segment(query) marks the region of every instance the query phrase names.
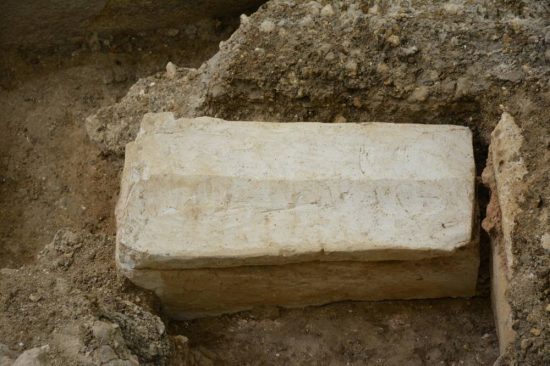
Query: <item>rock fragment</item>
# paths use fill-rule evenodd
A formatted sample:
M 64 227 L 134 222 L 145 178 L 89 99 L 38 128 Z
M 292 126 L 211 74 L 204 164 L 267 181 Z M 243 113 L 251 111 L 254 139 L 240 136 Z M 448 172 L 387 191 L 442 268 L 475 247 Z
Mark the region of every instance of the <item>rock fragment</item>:
M 14 362 L 13 366 L 44 366 L 48 365 L 47 358 L 47 354 L 50 349 L 49 344 L 44 346 L 38 347 L 30 349 L 22 353 Z
M 455 15 L 461 15 L 463 12 L 463 6 L 459 4 L 453 3 L 445 3 L 444 5 L 443 3 L 443 8 L 448 14 Z
M 315 1 L 311 1 L 305 5 L 307 8 L 309 14 L 314 17 L 320 15 L 321 9 L 323 8 L 322 5 Z
M 5 366 L 11 366 L 17 357 L 17 353 L 16 352 L 11 350 L 8 346 L 1 343 L 0 344 L 0 365 Z
M 387 38 L 387 42 L 392 46 L 395 47 L 399 46 L 401 42 L 399 36 L 395 35 L 391 35 Z
M 541 244 L 544 249 L 548 251 L 550 251 L 550 233 L 546 232 L 548 233 L 543 234 L 543 235 L 541 238 Z
M 176 67 L 172 62 L 168 62 L 166 66 L 166 75 L 168 79 L 173 79 L 176 77 L 177 71 Z
M 512 234 L 516 223 L 516 218 L 520 211 L 519 203 L 522 198 L 525 187 L 522 180 L 527 172 L 521 153 L 523 138 L 521 131 L 509 113 L 503 113 L 500 120 L 491 135 L 491 143 L 486 167 L 483 172 L 483 182 L 491 189 L 491 199 L 487 208 L 487 214 L 482 224 L 483 228 L 490 234 L 492 250 L 492 289 L 493 305 L 499 339 L 499 347 L 502 353 L 515 339 L 517 334 L 513 329 L 513 316 L 507 294 L 509 287 L 509 282 L 513 274 L 514 263 Z
M 276 26 L 274 22 L 270 20 L 265 20 L 260 24 L 260 28 L 259 28 L 261 32 L 268 33 L 272 32 L 275 30 Z
M 320 12 L 320 15 L 324 17 L 330 17 L 335 15 L 335 13 L 333 7 L 329 4 L 328 4 L 322 8 Z
M 409 102 L 423 102 L 427 100 L 429 93 L 429 88 L 426 86 L 420 86 L 416 88 L 415 88 L 413 92 L 411 94 L 408 99 Z
M 352 60 L 349 60 L 345 65 L 345 69 L 346 69 L 350 76 L 356 76 L 357 74 L 358 69 L 358 65 L 356 61 Z
M 368 14 L 373 15 L 378 15 L 380 13 L 380 9 L 378 5 L 376 4 L 373 5 L 373 6 L 368 9 Z

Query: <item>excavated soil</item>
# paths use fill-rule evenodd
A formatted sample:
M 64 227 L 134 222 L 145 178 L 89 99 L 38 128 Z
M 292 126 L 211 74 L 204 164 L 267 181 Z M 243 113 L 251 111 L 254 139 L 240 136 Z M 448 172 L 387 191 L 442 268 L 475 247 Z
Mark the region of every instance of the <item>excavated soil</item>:
M 183 66 L 196 66 L 201 60 L 190 51 L 177 59 L 168 54 L 157 54 L 154 60 L 132 65 L 118 65 L 116 61 L 131 59 L 128 55 L 114 55 L 90 52 L 77 61 L 25 74 L 25 79 L 11 78 L 12 87 L 1 92 L 4 132 L 2 136 L 1 216 L 0 295 L 0 341 L 17 352 L 47 344 L 51 347 L 50 361 L 58 365 L 90 362 L 99 364 L 105 358 L 91 330 L 98 320 L 112 320 L 118 325 L 115 314 L 122 314 L 124 320 L 133 315 L 125 303 L 136 304 L 151 313 L 139 320 L 143 327 L 159 320 L 149 318 L 161 311 L 154 298 L 117 276 L 114 264 L 114 242 L 115 228 L 113 209 L 117 198 L 122 160 L 102 152 L 87 137 L 83 119 L 100 106 L 112 104 L 123 95 L 137 73 L 146 73 L 163 68 L 168 59 Z M 487 286 L 487 269 L 485 269 L 483 295 L 469 300 L 455 299 L 374 303 L 344 303 L 300 310 L 266 309 L 191 322 L 173 323 L 165 319 L 170 335 L 185 335 L 190 340 L 185 352 L 177 352 L 164 335 L 146 329 L 141 337 L 133 336 L 134 330 L 128 329 L 123 335 L 126 347 L 115 351 L 120 359 L 129 359 L 132 352 L 144 364 L 180 363 L 182 359 L 197 365 L 220 364 L 236 365 L 277 364 L 281 365 L 326 364 L 420 365 L 439 362 L 489 365 L 497 358 L 497 345 Z M 129 72 L 125 80 L 104 83 L 114 69 Z M 139 350 L 148 348 L 151 342 L 162 343 L 151 357 Z M 65 344 L 67 336 L 77 339 L 76 352 L 86 356 L 86 361 L 76 358 L 73 343 Z
M 470 299 L 444 299 L 424 301 L 347 302 L 302 309 L 265 308 L 243 313 L 176 323 L 164 317 L 156 299 L 117 275 L 114 263 L 114 205 L 117 199 L 124 144 L 134 137 L 143 112 L 171 111 L 180 116 L 210 115 L 227 119 L 279 121 L 382 121 L 468 125 L 474 131 L 478 174 L 484 168 L 490 134 L 504 109 L 513 115 L 525 134 L 523 153 L 529 172 L 529 192 L 523 201 L 515 235 L 518 276 L 512 281 L 512 303 L 518 340 L 500 360 L 501 364 L 542 365 L 550 363 L 550 282 L 550 259 L 540 241 L 548 227 L 550 144 L 550 9 L 542 2 L 522 1 L 391 4 L 362 1 L 314 2 L 271 1 L 249 17 L 242 17 L 239 29 L 229 38 L 237 24 L 211 21 L 178 30 L 167 29 L 124 36 L 94 36 L 82 44 L 50 49 L 20 49 L 3 52 L 0 65 L 0 270 L 0 361 L 33 347 L 48 345 L 47 361 L 55 365 L 80 364 L 117 364 L 340 365 L 491 365 L 499 357 L 490 301 L 488 274 L 489 238 L 482 233 L 482 260 L 477 295 Z M 169 60 L 178 65 L 176 76 L 168 78 L 163 69 Z M 478 195 L 482 213 L 488 201 L 488 191 L 480 185 Z M 226 39 L 218 53 L 202 66 L 217 51 L 219 40 Z

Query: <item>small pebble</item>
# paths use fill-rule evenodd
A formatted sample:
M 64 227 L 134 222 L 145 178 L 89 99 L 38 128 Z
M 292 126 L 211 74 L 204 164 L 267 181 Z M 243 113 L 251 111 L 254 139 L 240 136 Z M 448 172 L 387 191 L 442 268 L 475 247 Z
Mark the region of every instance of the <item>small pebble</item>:
M 307 4 L 306 4 L 308 11 L 311 16 L 318 16 L 320 13 L 322 7 L 319 3 L 315 1 L 312 1 Z
M 535 336 L 540 336 L 541 332 L 541 330 L 537 328 L 532 328 L 530 331 L 531 334 Z
M 402 55 L 406 56 L 410 56 L 415 54 L 418 52 L 418 48 L 416 46 L 412 46 L 410 47 L 402 48 L 401 51 Z
M 378 65 L 377 63 L 376 70 L 377 72 L 383 74 L 388 72 L 389 70 L 389 68 L 387 64 L 383 63 L 379 63 Z
M 313 24 L 313 20 L 311 16 L 309 15 L 307 15 L 301 19 L 299 23 L 299 25 L 303 27 L 307 27 Z
M 392 35 L 387 38 L 387 42 L 393 46 L 395 46 L 393 47 L 399 46 L 400 42 L 400 38 L 396 35 Z
M 541 238 L 541 243 L 542 247 L 546 250 L 550 250 L 550 233 L 545 233 Z M 550 49 L 548 50 L 547 51 L 548 56 L 547 58 L 550 62 Z
M 368 14 L 372 15 L 376 15 L 379 14 L 380 10 L 378 5 L 376 3 L 375 5 L 368 9 Z
M 245 25 L 249 24 L 249 17 L 245 14 L 241 14 L 240 17 L 240 23 L 243 25 Z
M 275 30 L 276 25 L 270 20 L 264 20 L 260 25 L 260 31 L 265 33 L 269 33 Z
M 328 4 L 322 8 L 320 14 L 322 15 L 320 16 L 328 17 L 333 16 L 335 13 L 331 5 L 329 4 Z
M 411 95 L 409 96 L 408 101 L 411 102 L 422 102 L 426 100 L 428 96 L 429 92 L 429 88 L 426 86 L 420 86 L 416 88 L 415 88 Z
M 463 10 L 461 5 L 452 3 L 447 3 L 443 5 L 443 9 L 448 13 L 452 15 L 457 15 L 462 14 Z
M 168 79 L 174 79 L 177 73 L 176 67 L 172 62 L 168 62 L 166 66 L 166 75 Z
M 352 75 L 356 75 L 357 74 L 358 66 L 356 61 L 350 60 L 345 65 L 346 70 Z

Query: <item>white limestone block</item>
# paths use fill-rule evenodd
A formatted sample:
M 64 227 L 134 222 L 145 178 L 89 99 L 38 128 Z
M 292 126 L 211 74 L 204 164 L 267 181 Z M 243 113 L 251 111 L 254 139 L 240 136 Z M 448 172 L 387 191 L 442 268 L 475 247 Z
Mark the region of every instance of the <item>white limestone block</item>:
M 207 117 L 175 120 L 170 113 L 145 115 L 137 140 L 127 145 L 120 198 L 117 207 L 117 262 L 122 271 L 138 285 L 155 290 L 175 317 L 192 317 L 245 309 L 258 305 L 301 306 L 343 300 L 466 296 L 474 294 L 478 263 L 476 233 L 474 229 L 475 175 L 471 133 L 467 128 L 455 126 L 376 123 L 286 123 L 230 122 Z

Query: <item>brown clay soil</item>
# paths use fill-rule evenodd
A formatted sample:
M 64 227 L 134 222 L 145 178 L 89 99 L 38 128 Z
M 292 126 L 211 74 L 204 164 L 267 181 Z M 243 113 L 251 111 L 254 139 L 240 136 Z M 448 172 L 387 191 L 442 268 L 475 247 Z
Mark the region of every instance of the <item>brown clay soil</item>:
M 549 323 L 545 306 L 550 302 L 549 263 L 538 243 L 545 227 L 538 218 L 546 212 L 550 196 L 548 186 L 549 115 L 548 64 L 544 49 L 550 47 L 550 29 L 541 12 L 545 9 L 515 1 L 494 5 L 463 5 L 440 10 L 423 1 L 415 8 L 374 7 L 373 2 L 334 2 L 334 20 L 317 18 L 319 11 L 300 3 L 272 1 L 247 19 L 210 63 L 193 70 L 217 52 L 219 40 L 227 39 L 237 25 L 210 21 L 191 31 L 161 30 L 137 35 L 95 38 L 77 46 L 38 50 L 20 49 L 2 53 L 0 63 L 0 342 L 12 351 L 0 347 L 0 361 L 33 347 L 49 345 L 46 361 L 54 365 L 82 364 L 299 365 L 491 365 L 499 357 L 488 286 L 488 237 L 482 234 L 482 263 L 477 295 L 470 299 L 446 299 L 419 301 L 347 302 L 302 309 L 271 308 L 186 322 L 174 322 L 164 317 L 156 299 L 117 275 L 114 263 L 114 206 L 118 193 L 122 146 L 132 137 L 143 112 L 169 110 L 181 115 L 206 114 L 230 119 L 346 121 L 384 121 L 464 124 L 474 131 L 479 174 L 484 166 L 490 133 L 503 109 L 512 112 L 525 134 L 524 156 L 530 171 L 530 195 L 524 200 L 523 224 L 514 235 L 524 246 L 516 250 L 520 276 L 514 281 L 513 303 L 519 337 L 506 362 L 529 365 L 544 365 L 547 359 Z M 169 81 L 162 70 L 169 60 L 178 65 L 178 78 Z M 127 125 L 112 141 L 101 133 L 122 121 Z M 487 203 L 488 191 L 479 186 L 481 210 Z M 265 20 L 275 25 L 275 31 L 260 31 Z M 147 98 L 138 96 L 146 88 Z M 542 331 L 532 334 L 533 326 Z

